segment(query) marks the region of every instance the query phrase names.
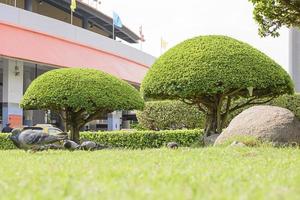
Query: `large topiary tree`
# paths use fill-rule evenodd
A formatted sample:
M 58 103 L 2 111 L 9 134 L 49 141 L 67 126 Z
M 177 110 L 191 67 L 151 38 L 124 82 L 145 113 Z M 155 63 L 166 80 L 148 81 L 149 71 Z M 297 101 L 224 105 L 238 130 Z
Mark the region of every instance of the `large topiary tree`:
M 143 81 L 141 87 L 142 94 L 147 98 L 160 99 L 178 99 L 183 101 L 188 104 L 197 105 L 200 110 L 206 113 L 206 118 L 205 131 L 207 135 L 221 132 L 228 114 L 244 106 L 253 104 L 266 103 L 278 95 L 288 93 L 293 93 L 293 84 L 289 76 L 284 69 L 264 54 L 247 44 L 226 36 L 199 36 L 185 41 L 172 48 L 159 58 L 153 65 L 148 72 Z M 239 97 L 247 97 L 248 100 L 238 105 L 232 106 L 232 100 Z
M 192 106 L 188 105 L 181 101 L 175 101 L 166 100 L 162 101 L 152 101 L 146 102 L 143 111 L 137 111 L 137 118 L 140 125 L 144 128 L 152 130 L 160 130 L 181 129 L 186 128 L 188 129 L 203 128 L 204 121 L 204 117 L 202 112 L 198 110 L 196 106 Z
M 86 123 L 99 118 L 107 114 L 116 110 L 127 110 L 140 109 L 143 107 L 144 103 L 138 91 L 132 86 L 127 83 L 101 71 L 90 69 L 71 68 L 67 69 L 59 69 L 50 71 L 40 76 L 32 82 L 23 97 L 20 105 L 25 109 L 47 109 L 58 113 L 65 122 L 66 126 L 71 133 L 71 139 L 77 143 L 79 140 L 79 131 Z

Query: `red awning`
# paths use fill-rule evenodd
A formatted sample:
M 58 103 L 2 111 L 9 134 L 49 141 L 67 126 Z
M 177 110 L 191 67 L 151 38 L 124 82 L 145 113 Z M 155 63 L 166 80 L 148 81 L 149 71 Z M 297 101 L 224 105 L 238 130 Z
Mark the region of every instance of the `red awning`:
M 33 62 L 35 62 L 62 67 L 83 67 L 99 69 L 100 70 L 116 76 L 122 79 L 130 82 L 140 84 L 149 67 L 120 56 L 98 49 L 60 38 L 42 33 L 29 30 L 25 28 L 1 22 L 0 23 L 0 55 L 2 56 L 15 58 Z

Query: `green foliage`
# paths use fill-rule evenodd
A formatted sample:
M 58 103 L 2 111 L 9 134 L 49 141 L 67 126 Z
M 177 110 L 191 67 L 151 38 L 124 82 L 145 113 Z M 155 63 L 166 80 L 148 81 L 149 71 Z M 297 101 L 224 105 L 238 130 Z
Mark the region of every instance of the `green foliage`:
M 22 100 L 21 105 L 24 109 L 43 109 L 60 110 L 63 108 L 68 108 L 74 110 L 84 110 L 88 112 L 93 112 L 97 110 L 103 111 L 126 110 L 141 109 L 143 106 L 143 101 L 135 88 L 124 81 L 120 80 L 119 79 L 101 71 L 92 69 L 68 68 L 62 69 L 52 70 L 40 76 L 31 83 Z
M 193 145 L 197 143 L 203 144 L 203 130 L 167 130 L 165 131 L 125 131 L 103 132 L 94 133 L 90 132 L 82 133 L 82 140 L 89 140 L 97 142 L 103 144 L 105 144 L 111 147 L 123 148 L 136 149 L 153 148 L 157 148 L 165 146 L 169 142 L 177 142 L 180 146 L 184 147 Z
M 200 99 L 205 96 L 220 94 L 229 94 L 237 89 L 241 90 L 235 95 L 249 96 L 248 87 L 254 87 L 253 96 L 270 96 L 288 93 L 293 93 L 293 84 L 289 76 L 284 69 L 267 56 L 261 52 L 247 44 L 226 36 L 200 36 L 185 41 L 172 48 L 160 57 L 153 65 L 148 72 L 142 83 L 141 89 L 144 96 L 149 98 L 162 99 Z
M 14 149 L 16 148 L 9 138 L 8 139 L 9 134 L 5 133 L 0 133 L 0 150 L 5 150 Z
M 181 147 L 196 146 L 203 146 L 203 130 L 168 130 L 166 131 L 118 131 L 96 132 L 80 132 L 82 142 L 83 141 L 88 140 L 107 145 L 113 148 L 141 149 L 150 148 L 159 148 L 165 146 L 169 142 L 177 142 Z M 16 148 L 8 138 L 7 139 L 8 134 L 0 134 L 0 149 L 14 149 Z
M 300 95 L 298 92 L 297 94 L 291 95 L 284 95 L 280 96 L 272 101 L 271 100 L 270 105 L 278 106 L 281 107 L 286 108 L 293 112 L 298 119 L 300 120 Z
M 296 0 L 248 0 L 253 3 L 254 7 L 254 11 L 253 12 L 254 18 L 259 25 L 259 34 L 264 37 L 270 35 L 274 37 L 279 36 L 278 29 L 284 25 L 288 27 L 300 27 L 300 1 Z
M 204 127 L 204 114 L 198 110 L 196 106 L 191 106 L 184 103 L 180 101 L 151 101 L 145 103 L 144 111 L 137 111 L 137 117 L 139 122 L 141 126 L 151 130 L 181 129 L 185 128 L 189 129 L 202 128 Z

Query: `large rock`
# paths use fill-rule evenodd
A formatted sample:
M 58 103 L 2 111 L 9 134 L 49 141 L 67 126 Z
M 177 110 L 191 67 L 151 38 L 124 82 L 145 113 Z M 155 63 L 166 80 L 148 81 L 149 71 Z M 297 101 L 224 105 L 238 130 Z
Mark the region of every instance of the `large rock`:
M 279 107 L 271 106 L 254 106 L 244 111 L 238 115 L 231 121 L 229 125 L 221 134 L 216 140 L 215 145 L 221 144 L 228 139 L 232 137 L 245 136 L 252 136 L 256 138 L 261 139 L 264 141 L 273 142 L 277 144 L 285 144 L 300 143 L 300 123 L 293 113 L 287 109 Z

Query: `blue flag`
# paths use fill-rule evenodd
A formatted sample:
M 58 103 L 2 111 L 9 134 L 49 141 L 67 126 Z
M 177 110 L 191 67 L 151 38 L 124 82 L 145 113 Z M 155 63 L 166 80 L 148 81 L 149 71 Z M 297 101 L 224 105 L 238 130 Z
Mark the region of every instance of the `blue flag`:
M 123 26 L 120 18 L 118 14 L 114 12 L 113 13 L 113 25 L 117 27 L 122 28 L 122 26 Z

